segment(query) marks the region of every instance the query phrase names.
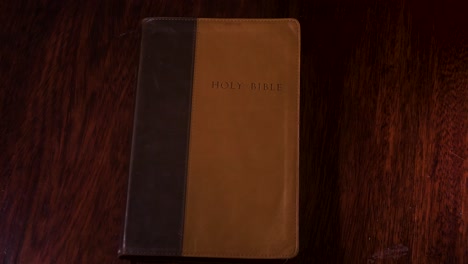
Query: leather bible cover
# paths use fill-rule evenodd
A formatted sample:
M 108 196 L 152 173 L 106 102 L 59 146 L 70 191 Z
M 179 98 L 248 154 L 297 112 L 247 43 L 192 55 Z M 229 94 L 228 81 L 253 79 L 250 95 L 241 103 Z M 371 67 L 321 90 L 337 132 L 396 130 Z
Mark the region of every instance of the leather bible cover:
M 295 19 L 213 19 L 149 18 L 143 20 L 139 74 L 136 101 L 127 203 L 123 241 L 119 252 L 119 256 L 179 256 L 233 258 L 291 258 L 298 253 L 298 198 L 300 55 L 300 27 Z

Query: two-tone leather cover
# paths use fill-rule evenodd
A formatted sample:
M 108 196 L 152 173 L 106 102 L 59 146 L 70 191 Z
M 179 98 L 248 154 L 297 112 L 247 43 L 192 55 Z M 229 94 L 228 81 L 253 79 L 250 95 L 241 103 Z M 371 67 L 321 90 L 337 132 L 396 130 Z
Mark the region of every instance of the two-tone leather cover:
M 127 206 L 123 239 L 119 255 L 124 256 L 177 256 L 243 258 L 291 258 L 298 252 L 298 199 L 299 121 L 300 27 L 295 19 L 210 19 L 148 18 L 143 21 L 140 64 L 135 112 Z

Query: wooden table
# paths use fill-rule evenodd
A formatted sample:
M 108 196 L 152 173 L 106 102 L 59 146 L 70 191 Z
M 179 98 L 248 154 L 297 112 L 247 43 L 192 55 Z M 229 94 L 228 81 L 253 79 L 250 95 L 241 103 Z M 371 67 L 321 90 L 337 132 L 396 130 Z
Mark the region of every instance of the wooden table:
M 295 17 L 300 21 L 302 29 L 301 145 L 300 254 L 286 263 L 468 263 L 468 164 L 467 160 L 468 120 L 468 1 L 355 1 L 335 0 L 291 1 L 268 0 L 260 1 L 90 1 L 1 1 L 0 11 L 0 263 L 129 263 L 116 257 L 124 216 L 140 38 L 139 23 L 142 18 L 153 16 L 236 17 Z M 177 263 L 180 259 L 163 259 L 164 262 Z M 285 263 L 280 261 L 258 261 L 258 263 Z M 194 263 L 214 261 L 193 259 Z M 228 263 L 244 263 L 231 259 Z

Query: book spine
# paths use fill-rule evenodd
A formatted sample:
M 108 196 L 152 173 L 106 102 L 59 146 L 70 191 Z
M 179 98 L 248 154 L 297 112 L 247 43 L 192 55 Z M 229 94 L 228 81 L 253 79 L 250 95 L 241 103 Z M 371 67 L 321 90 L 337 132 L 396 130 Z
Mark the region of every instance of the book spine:
M 154 254 L 171 256 L 181 255 L 184 223 L 185 191 L 191 107 L 191 100 L 193 72 L 194 47 L 196 19 L 148 19 L 143 21 L 139 73 L 136 99 L 130 171 L 124 234 L 120 255 L 147 255 Z

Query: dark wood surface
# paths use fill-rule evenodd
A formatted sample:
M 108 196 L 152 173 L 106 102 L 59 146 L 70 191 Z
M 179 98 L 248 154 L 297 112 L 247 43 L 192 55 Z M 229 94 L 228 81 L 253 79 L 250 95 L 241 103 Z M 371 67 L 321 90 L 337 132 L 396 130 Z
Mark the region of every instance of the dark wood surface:
M 1 1 L 0 10 L 0 263 L 127 263 L 116 258 L 123 223 L 140 40 L 139 20 L 151 16 L 238 17 L 296 17 L 301 23 L 302 31 L 300 250 L 298 257 L 286 263 L 468 263 L 468 164 L 467 160 L 468 122 L 468 3 L 464 1 L 356 1 L 334 0 L 292 1 L 71 1 Z M 164 259 L 163 262 L 178 263 L 179 259 Z M 285 263 L 281 260 L 261 263 Z M 229 263 L 243 263 L 232 259 Z M 196 263 L 209 260 L 192 260 Z

